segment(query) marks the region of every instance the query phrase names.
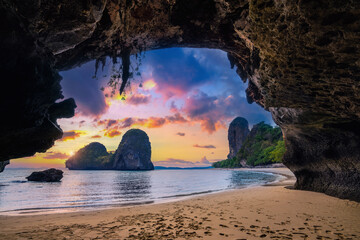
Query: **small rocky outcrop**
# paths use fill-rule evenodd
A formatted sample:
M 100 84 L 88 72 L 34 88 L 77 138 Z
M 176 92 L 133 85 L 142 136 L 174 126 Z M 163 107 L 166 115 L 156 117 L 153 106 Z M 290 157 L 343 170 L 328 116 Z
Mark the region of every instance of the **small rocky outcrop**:
M 242 145 L 250 131 L 249 132 L 248 122 L 245 118 L 239 117 L 237 117 L 231 122 L 228 130 L 228 134 L 229 148 L 230 151 L 227 157 L 229 159 L 235 157 Z
M 106 147 L 102 144 L 97 142 L 94 142 L 89 144 L 77 151 L 75 155 L 68 159 L 65 163 L 66 167 L 70 170 L 104 170 L 109 168 L 109 164 L 107 164 L 109 160 L 109 154 L 107 151 Z
M 139 129 L 131 129 L 126 132 L 121 141 L 115 153 L 114 163 L 113 168 L 119 170 L 153 170 L 154 168 L 153 164 L 151 161 L 151 144 L 148 135 L 143 131 Z
M 59 182 L 63 177 L 63 172 L 64 171 L 53 168 L 42 171 L 40 171 L 31 173 L 31 175 L 25 178 L 29 181 L 46 182 Z

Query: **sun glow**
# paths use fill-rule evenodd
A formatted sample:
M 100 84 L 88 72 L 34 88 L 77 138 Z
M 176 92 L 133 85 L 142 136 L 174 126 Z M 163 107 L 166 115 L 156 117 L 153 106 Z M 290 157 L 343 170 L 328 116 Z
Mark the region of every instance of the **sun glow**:
M 157 86 L 156 81 L 155 83 L 154 79 L 150 79 L 146 80 L 142 85 L 142 88 L 145 90 L 150 90 Z

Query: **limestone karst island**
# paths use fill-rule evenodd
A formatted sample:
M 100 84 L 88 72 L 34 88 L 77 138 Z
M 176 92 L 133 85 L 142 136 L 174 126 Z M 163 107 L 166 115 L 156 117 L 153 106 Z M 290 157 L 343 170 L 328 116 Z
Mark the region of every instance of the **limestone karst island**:
M 360 240 L 360 1 L 310 0 L 136 0 L 30 1 L 0 0 L 0 74 L 1 78 L 0 193 L 0 239 L 111 239 L 142 240 L 195 239 L 216 240 L 231 239 L 308 240 L 317 239 Z
M 65 162 L 66 167 L 70 170 L 153 170 L 154 168 L 153 164 L 151 161 L 151 146 L 149 138 L 145 132 L 139 129 L 129 129 L 124 135 L 117 149 L 114 153 L 108 153 L 105 146 L 102 144 L 97 142 L 93 142 L 81 149 Z

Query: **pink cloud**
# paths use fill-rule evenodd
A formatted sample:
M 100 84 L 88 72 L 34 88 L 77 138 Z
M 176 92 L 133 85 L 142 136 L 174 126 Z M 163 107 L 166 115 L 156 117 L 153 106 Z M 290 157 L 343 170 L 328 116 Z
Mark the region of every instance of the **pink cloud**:
M 162 117 L 150 117 L 145 119 L 143 118 L 133 118 L 131 117 L 118 120 L 110 119 L 101 120 L 97 122 L 98 127 L 99 126 L 104 126 L 107 130 L 116 129 L 120 129 L 127 128 L 138 125 L 143 126 L 149 128 L 158 128 L 163 126 L 167 124 L 170 124 L 185 123 L 189 121 L 183 117 L 180 113 L 176 113 L 176 114 L 168 116 Z
M 131 105 L 135 105 L 148 104 L 150 102 L 150 98 L 152 98 L 148 95 L 138 94 L 130 96 L 126 99 L 126 103 L 130 104 Z

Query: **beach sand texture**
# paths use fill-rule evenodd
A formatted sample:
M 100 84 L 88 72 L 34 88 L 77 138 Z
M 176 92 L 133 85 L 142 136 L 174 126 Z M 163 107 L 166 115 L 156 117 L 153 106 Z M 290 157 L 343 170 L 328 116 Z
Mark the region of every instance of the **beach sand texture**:
M 283 182 L 266 186 L 227 191 L 219 193 L 197 196 L 183 200 L 166 203 L 83 212 L 14 216 L 0 216 L 0 239 L 141 239 L 360 239 L 360 203 L 339 199 L 319 193 L 304 191 L 293 190 L 286 186 L 294 183 L 295 179 L 291 178 Z M 287 174 L 289 170 L 281 169 L 262 170 Z

